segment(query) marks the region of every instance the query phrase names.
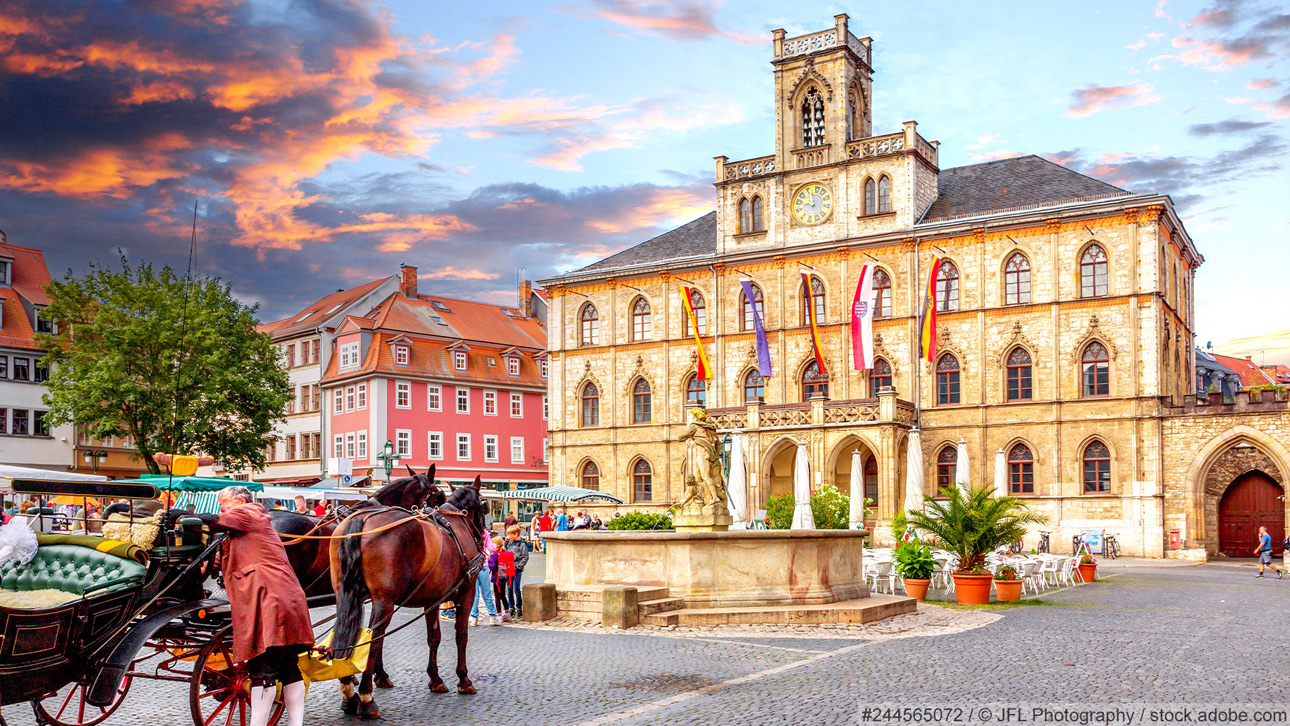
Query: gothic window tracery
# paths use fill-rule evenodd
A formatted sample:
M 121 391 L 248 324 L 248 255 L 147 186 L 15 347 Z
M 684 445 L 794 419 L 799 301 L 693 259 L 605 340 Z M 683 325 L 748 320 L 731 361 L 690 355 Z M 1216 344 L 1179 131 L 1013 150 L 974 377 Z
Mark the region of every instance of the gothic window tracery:
M 817 88 L 812 87 L 807 93 L 802 102 L 801 110 L 802 146 L 807 147 L 821 145 L 826 143 L 824 101 L 823 97 Z

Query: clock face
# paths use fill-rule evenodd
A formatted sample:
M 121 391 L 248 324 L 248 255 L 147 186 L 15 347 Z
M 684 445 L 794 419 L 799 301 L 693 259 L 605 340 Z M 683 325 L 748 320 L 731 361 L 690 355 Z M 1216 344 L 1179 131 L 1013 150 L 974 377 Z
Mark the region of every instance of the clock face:
M 809 183 L 798 190 L 793 199 L 793 216 L 801 223 L 807 225 L 816 225 L 826 220 L 830 216 L 833 206 L 831 191 L 821 183 Z

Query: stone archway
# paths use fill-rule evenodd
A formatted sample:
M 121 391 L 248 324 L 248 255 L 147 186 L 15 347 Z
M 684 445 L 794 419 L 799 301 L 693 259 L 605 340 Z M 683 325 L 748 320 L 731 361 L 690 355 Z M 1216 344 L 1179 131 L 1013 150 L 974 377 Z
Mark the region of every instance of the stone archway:
M 759 509 L 765 509 L 767 501 L 772 497 L 793 493 L 793 470 L 798 442 L 790 438 L 783 438 L 773 444 L 767 451 L 763 458 L 758 490 Z
M 1286 519 L 1284 490 L 1265 471 L 1254 469 L 1241 474 L 1233 480 L 1221 497 L 1217 509 L 1217 533 L 1219 553 L 1229 557 L 1250 557 L 1254 551 L 1260 527 L 1266 527 L 1271 537 L 1274 556 L 1281 556 Z
M 1203 547 L 1208 556 L 1219 555 L 1219 509 L 1225 493 L 1242 475 L 1252 471 L 1261 471 L 1277 486 L 1284 488 L 1290 477 L 1290 451 L 1267 433 L 1241 424 L 1213 438 L 1202 447 L 1193 460 L 1187 476 L 1187 487 L 1195 506 L 1188 518 L 1187 547 Z
M 872 511 L 865 521 L 866 527 L 872 527 L 882 498 L 879 493 L 879 458 L 875 447 L 862 437 L 853 434 L 846 437 L 833 448 L 828 457 L 826 472 L 832 483 L 840 492 L 850 495 L 850 482 L 854 451 L 860 451 L 864 476 L 863 481 L 863 496 L 873 500 Z

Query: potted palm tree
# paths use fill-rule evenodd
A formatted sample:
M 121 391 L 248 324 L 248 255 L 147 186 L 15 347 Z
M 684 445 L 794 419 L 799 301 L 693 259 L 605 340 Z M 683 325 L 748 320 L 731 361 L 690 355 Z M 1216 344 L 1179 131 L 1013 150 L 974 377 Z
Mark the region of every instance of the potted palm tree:
M 902 578 L 906 593 L 918 601 L 924 601 L 931 582 L 930 578 L 935 568 L 935 562 L 927 545 L 919 540 L 915 539 L 898 544 L 895 551 L 895 566 Z
M 925 495 L 924 511 L 908 512 L 907 517 L 908 524 L 929 535 L 934 545 L 954 553 L 958 560 L 958 568 L 953 574 L 957 601 L 961 604 L 988 604 L 993 576 L 985 569 L 986 554 L 1023 538 L 1028 525 L 1042 525 L 1048 520 L 1042 514 L 1031 511 L 1023 500 L 1011 496 L 995 497 L 993 487 L 949 487 L 942 491 L 946 499 L 941 500 Z
M 1007 602 L 1020 600 L 1023 582 L 1017 575 L 1016 569 L 1010 565 L 1004 565 L 997 570 L 994 576 L 994 586 L 998 602 Z

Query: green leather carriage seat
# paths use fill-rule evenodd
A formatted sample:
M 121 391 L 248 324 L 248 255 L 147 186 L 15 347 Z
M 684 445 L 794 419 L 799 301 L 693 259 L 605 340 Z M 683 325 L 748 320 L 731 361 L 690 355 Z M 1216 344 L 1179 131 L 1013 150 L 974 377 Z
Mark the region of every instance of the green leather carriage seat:
M 54 589 L 81 595 L 94 588 L 91 597 L 141 583 L 146 573 L 146 567 L 134 561 L 86 547 L 71 545 L 43 545 L 37 549 L 35 557 L 22 568 L 11 562 L 0 567 L 0 589 L 23 591 Z M 108 587 L 97 587 L 108 583 L 116 583 Z

